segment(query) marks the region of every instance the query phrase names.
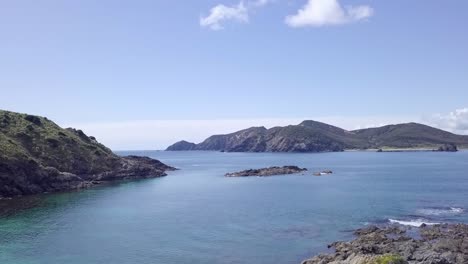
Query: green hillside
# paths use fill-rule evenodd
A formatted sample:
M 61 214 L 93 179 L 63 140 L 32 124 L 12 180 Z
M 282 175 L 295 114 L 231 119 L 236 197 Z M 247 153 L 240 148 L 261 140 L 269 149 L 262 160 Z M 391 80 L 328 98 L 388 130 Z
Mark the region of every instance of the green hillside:
M 19 195 L 86 187 L 93 181 L 117 178 L 126 178 L 152 176 L 162 176 L 169 167 L 161 163 L 150 165 L 148 161 L 136 157 L 122 158 L 116 155 L 108 148 L 96 141 L 95 137 L 88 137 L 81 130 L 69 129 L 64 129 L 48 119 L 43 117 L 17 113 L 0 110 L 0 197 Z

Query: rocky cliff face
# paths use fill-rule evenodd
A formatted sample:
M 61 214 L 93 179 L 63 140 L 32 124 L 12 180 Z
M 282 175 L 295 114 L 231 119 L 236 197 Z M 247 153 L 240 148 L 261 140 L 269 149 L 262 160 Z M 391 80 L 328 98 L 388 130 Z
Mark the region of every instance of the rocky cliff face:
M 153 159 L 139 157 L 119 157 L 103 145 L 97 142 L 95 138 L 86 136 L 81 130 L 71 129 L 63 129 L 47 118 L 5 111 L 0 111 L 0 197 L 6 197 L 64 190 L 86 187 L 96 181 L 122 179 L 130 179 L 144 177 L 158 177 L 166 175 L 165 171 L 174 169 Z
M 346 149 L 393 148 L 431 148 L 436 150 L 441 146 L 449 144 L 468 147 L 468 136 L 457 135 L 424 125 L 413 123 L 394 125 L 368 129 L 349 131 L 323 123 L 308 120 L 296 125 L 267 129 L 263 127 L 254 127 L 229 134 L 211 136 L 201 143 L 197 144 L 186 142 L 179 142 L 171 146 L 166 150 L 204 150 L 234 152 L 315 152 L 342 151 Z

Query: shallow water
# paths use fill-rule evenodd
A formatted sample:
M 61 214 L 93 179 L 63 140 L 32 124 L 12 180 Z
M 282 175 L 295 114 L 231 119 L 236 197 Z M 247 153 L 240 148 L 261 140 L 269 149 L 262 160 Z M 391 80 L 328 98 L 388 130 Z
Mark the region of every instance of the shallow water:
M 427 152 L 389 153 L 358 152 L 303 154 L 188 152 L 154 152 L 120 153 L 152 156 L 181 169 L 164 178 L 118 183 L 77 192 L 43 195 L 0 201 L 0 263 L 19 264 L 46 264 L 148 263 L 296 263 L 316 253 L 326 251 L 326 245 L 332 241 L 352 238 L 351 230 L 370 224 L 387 224 L 392 220 L 407 224 L 453 222 L 468 222 L 468 152 L 448 153 Z M 252 168 L 258 168 L 273 165 L 296 165 L 308 168 L 309 172 L 305 174 L 269 177 L 225 178 L 223 173 Z M 333 169 L 334 175 L 318 177 L 311 176 L 312 171 Z

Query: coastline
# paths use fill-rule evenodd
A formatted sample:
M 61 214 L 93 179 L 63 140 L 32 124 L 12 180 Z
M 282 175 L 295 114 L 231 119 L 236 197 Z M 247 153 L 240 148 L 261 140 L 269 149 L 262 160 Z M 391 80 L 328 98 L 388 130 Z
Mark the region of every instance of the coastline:
M 468 264 L 468 224 L 443 224 L 429 225 L 423 224 L 419 227 L 413 227 L 393 224 L 385 227 L 370 226 L 356 230 L 353 234 L 357 237 L 351 241 L 344 242 L 340 241 L 334 242 L 327 247 L 334 249 L 334 253 L 326 254 L 320 254 L 302 262 L 302 264 L 378 264 L 382 263 L 389 264 Z
M 445 152 L 443 151 L 438 151 L 437 149 L 431 148 L 381 148 L 382 152 Z M 345 149 L 344 152 L 379 152 L 379 149 Z M 468 148 L 459 148 L 458 151 L 467 151 L 468 149 Z

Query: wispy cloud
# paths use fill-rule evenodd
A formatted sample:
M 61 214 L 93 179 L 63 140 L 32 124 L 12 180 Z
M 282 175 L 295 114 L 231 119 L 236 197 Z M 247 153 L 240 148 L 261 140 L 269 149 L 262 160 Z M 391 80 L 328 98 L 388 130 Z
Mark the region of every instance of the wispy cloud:
M 461 108 L 446 114 L 436 114 L 425 118 L 425 121 L 430 124 L 455 133 L 464 134 L 468 134 L 468 107 L 466 108 Z
M 227 6 L 223 4 L 219 4 L 215 6 L 210 9 L 209 15 L 200 17 L 200 26 L 209 28 L 213 30 L 220 30 L 224 28 L 223 24 L 229 21 L 237 22 L 242 23 L 247 23 L 249 20 L 249 13 L 252 9 L 262 7 L 273 1 L 271 0 L 257 0 L 253 1 L 246 1 L 248 2 L 240 1 L 237 5 Z
M 200 25 L 203 27 L 207 27 L 213 30 L 220 30 L 224 28 L 222 24 L 226 21 L 232 20 L 233 21 L 246 23 L 249 20 L 248 11 L 246 7 L 242 1 L 238 5 L 232 6 L 227 6 L 220 4 L 210 9 L 210 13 L 208 16 L 200 18 Z
M 294 15 L 287 16 L 285 20 L 286 24 L 292 27 L 305 27 L 309 26 L 314 27 L 319 27 L 329 25 L 340 25 L 354 22 L 369 18 L 375 13 L 372 7 L 366 5 L 356 6 L 351 6 L 344 8 L 342 6 L 337 0 L 308 0 L 308 2 Z

